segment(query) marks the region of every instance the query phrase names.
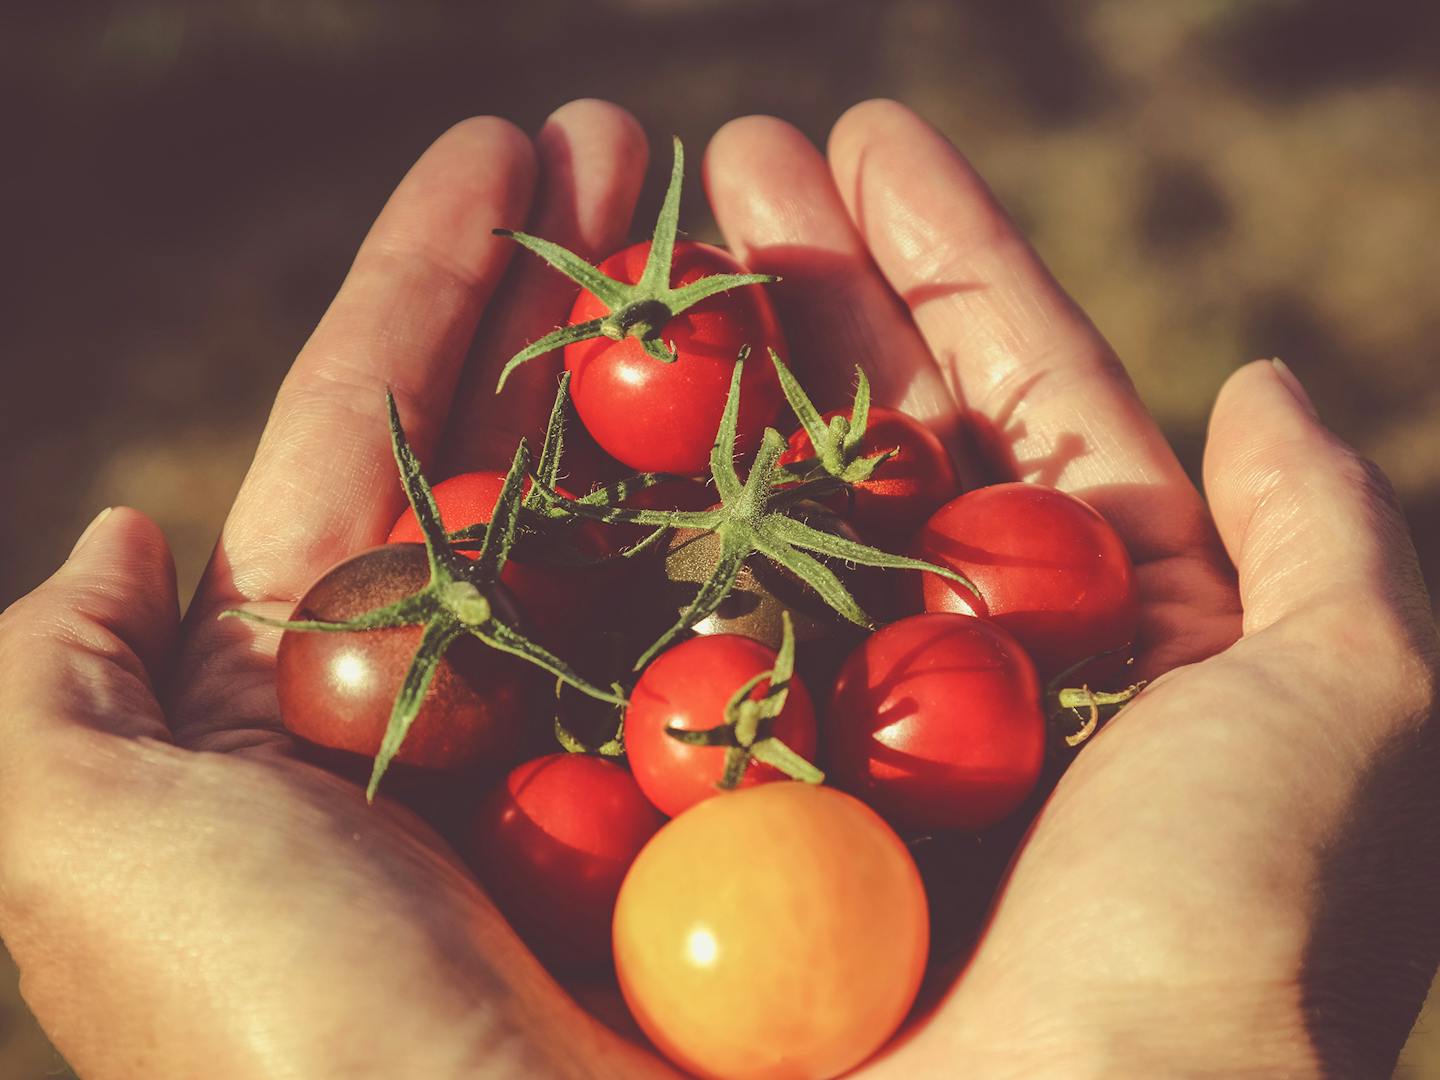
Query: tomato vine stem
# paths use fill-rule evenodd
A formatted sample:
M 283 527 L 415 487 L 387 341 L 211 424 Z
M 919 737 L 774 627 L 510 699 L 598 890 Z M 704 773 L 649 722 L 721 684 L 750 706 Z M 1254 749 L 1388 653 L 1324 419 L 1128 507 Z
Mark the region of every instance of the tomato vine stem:
M 787 444 L 778 431 L 767 427 L 752 465 L 743 483 L 735 466 L 740 387 L 748 350 L 742 350 L 734 366 L 728 395 L 710 455 L 712 477 L 721 505 L 706 511 L 645 510 L 567 499 L 549 487 L 546 495 L 573 514 L 604 522 L 696 529 L 717 534 L 721 548 L 714 566 L 678 619 L 637 659 L 634 668 L 637 672 L 680 635 L 717 610 L 734 585 L 744 562 L 757 552 L 801 579 L 832 609 L 859 627 L 872 630 L 875 624 L 833 570 L 815 556 L 872 567 L 926 571 L 939 574 L 975 592 L 972 582 L 957 572 L 905 556 L 888 553 L 846 537 L 812 527 L 792 514 L 795 497 L 776 487 L 777 463 Z

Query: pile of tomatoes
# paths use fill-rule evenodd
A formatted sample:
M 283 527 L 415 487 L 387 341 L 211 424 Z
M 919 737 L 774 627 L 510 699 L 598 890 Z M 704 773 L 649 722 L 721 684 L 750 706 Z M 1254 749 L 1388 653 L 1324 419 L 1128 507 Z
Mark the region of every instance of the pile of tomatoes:
M 511 366 L 563 348 L 566 375 L 537 465 L 522 444 L 508 472 L 478 471 L 427 484 L 391 401 L 391 429 L 410 506 L 385 545 L 334 566 L 302 596 L 278 650 L 278 691 L 284 725 L 329 766 L 359 770 L 432 817 L 458 846 L 519 935 L 562 980 L 615 977 L 639 1029 L 673 1062 L 701 1076 L 837 1076 L 876 1052 L 911 1011 L 941 926 L 963 908 L 970 934 L 1024 822 L 1086 722 L 1128 695 L 1090 693 L 1123 682 L 1138 615 L 1129 557 L 1104 518 L 1075 497 L 1031 484 L 1002 484 L 961 493 L 947 451 L 926 427 L 901 412 L 871 405 L 862 373 L 851 408 L 820 415 L 783 362 L 786 344 L 763 284 L 720 249 L 674 239 L 681 161 L 654 237 L 592 267 L 534 238 L 509 233 L 582 284 L 570 325 L 536 341 Z M 971 850 L 985 849 L 985 867 L 955 895 L 956 874 Z

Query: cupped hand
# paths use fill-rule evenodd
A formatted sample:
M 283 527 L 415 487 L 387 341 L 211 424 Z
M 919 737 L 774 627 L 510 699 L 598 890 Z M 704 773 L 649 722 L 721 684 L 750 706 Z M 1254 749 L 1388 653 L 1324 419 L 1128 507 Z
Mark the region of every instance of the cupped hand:
M 1435 964 L 1434 630 L 1398 511 L 1375 472 L 1320 427 L 1293 377 L 1266 361 L 1240 370 L 1220 397 L 1206 459 L 1208 511 L 1100 337 L 1047 274 L 955 150 L 900 106 L 873 102 L 850 111 L 832 132 L 829 164 L 791 127 L 766 119 L 739 120 L 717 135 L 705 162 L 711 200 L 728 241 L 752 268 L 784 275 L 776 294 L 800 370 L 824 405 L 837 404 L 858 361 L 870 372 L 877 398 L 927 419 L 962 455 L 971 479 L 1036 479 L 1079 493 L 1113 521 L 1134 554 L 1145 609 L 1140 669 L 1154 683 L 1083 752 L 1035 823 L 974 957 L 934 1008 L 866 1069 L 874 1074 L 1035 1076 L 1369 1072 L 1394 1059 Z M 234 605 L 282 617 L 311 580 L 339 558 L 381 540 L 402 505 L 378 401 L 389 384 L 422 459 L 448 468 L 501 464 L 544 414 L 553 373 L 531 364 L 497 404 L 491 391 L 500 362 L 569 309 L 568 287 L 536 262 L 516 263 L 491 226 L 520 224 L 595 257 L 622 243 L 646 159 L 637 125 L 613 107 L 581 101 L 554 115 L 534 144 L 499 120 L 468 121 L 441 138 L 406 177 L 365 242 L 344 287 L 286 380 L 244 486 L 183 625 L 164 539 L 142 515 L 119 509 L 94 526 L 59 572 L 0 621 L 0 929 L 21 967 L 25 995 L 60 1048 L 85 1076 L 665 1075 L 665 1066 L 586 1016 L 542 973 L 443 844 L 415 817 L 297 759 L 276 718 L 272 635 L 215 615 Z
M 441 136 L 403 180 L 366 238 L 339 294 L 284 381 L 250 470 L 182 625 L 178 620 L 174 572 L 163 535 L 141 514 L 119 508 L 95 524 L 57 574 L 0 620 L 0 931 L 21 969 L 24 996 L 60 1051 L 86 1079 L 141 1077 L 669 1076 L 659 1061 L 616 1036 L 567 998 L 520 944 L 451 851 L 416 817 L 383 799 L 368 807 L 359 788 L 298 759 L 279 723 L 273 680 L 277 634 L 216 615 L 233 606 L 285 618 L 306 586 L 338 559 L 382 541 L 404 504 L 389 446 L 383 388 L 392 387 L 414 446 L 427 463 L 507 467 L 517 437 L 542 422 L 553 392 L 553 372 L 521 372 L 498 403 L 493 391 L 500 364 L 540 328 L 563 322 L 573 297 L 564 280 L 531 259 L 509 266 L 515 246 L 490 229 L 528 227 L 597 259 L 623 242 L 646 164 L 645 138 L 633 118 L 602 102 L 575 102 L 555 113 L 534 141 L 500 119 L 468 120 Z
M 925 418 L 967 457 L 971 481 L 1040 481 L 1080 495 L 1110 519 L 1133 554 L 1142 609 L 1137 674 L 1152 684 L 1079 755 L 1033 825 L 973 957 L 936 1007 L 872 1067 L 877 1076 L 921 1076 L 1388 1075 L 1434 973 L 1440 939 L 1440 786 L 1436 773 L 1436 634 L 1411 542 L 1384 476 L 1323 428 L 1293 373 L 1266 360 L 1239 369 L 1222 390 L 1211 420 L 1204 470 L 1208 505 L 1186 475 L 1109 347 L 1040 263 L 973 170 L 945 140 L 899 104 L 873 101 L 850 110 L 830 134 L 827 163 L 792 127 L 763 117 L 736 121 L 717 134 L 706 161 L 711 200 L 726 238 L 751 269 L 783 275 L 775 295 L 803 376 L 840 402 L 856 361 L 868 369 L 879 400 Z

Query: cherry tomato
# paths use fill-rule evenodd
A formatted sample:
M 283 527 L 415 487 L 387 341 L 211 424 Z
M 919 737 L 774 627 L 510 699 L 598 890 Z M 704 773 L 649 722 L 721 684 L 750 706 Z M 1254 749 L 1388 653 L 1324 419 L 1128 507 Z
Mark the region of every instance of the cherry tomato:
M 1039 683 L 1033 664 L 1014 638 L 993 621 L 939 612 L 905 618 L 868 637 L 841 668 L 823 730 L 827 779 L 875 808 L 898 829 L 908 833 L 987 828 L 1016 811 L 1037 782 L 1044 760 L 1046 729 Z
M 849 499 L 839 498 L 833 505 L 865 536 L 882 542 L 906 539 L 940 505 L 957 494 L 958 484 L 950 457 L 939 440 L 927 427 L 901 411 L 872 405 L 859 451 L 862 457 L 889 451 L 893 455 L 875 469 L 870 478 L 852 486 Z M 791 435 L 787 451 L 781 456 L 781 464 L 792 465 L 814 457 L 815 450 L 807 432 L 802 428 Z M 852 415 L 848 409 L 825 414 L 822 418 L 827 424 L 834 417 Z
M 291 733 L 318 745 L 373 757 L 378 751 L 397 694 L 420 640 L 419 626 L 354 632 L 285 632 L 277 654 L 277 688 L 282 721 Z M 461 769 L 514 752 L 519 743 L 520 726 L 535 679 L 528 666 L 466 634 L 453 642 L 440 663 L 420 709 L 395 760 L 399 763 L 439 769 Z M 371 549 L 336 565 L 309 588 L 297 605 L 292 618 L 343 621 L 416 592 L 429 581 L 428 560 L 422 545 L 400 544 Z M 509 608 L 509 598 L 498 592 L 491 601 Z
M 928 944 L 928 918 L 922 882 L 902 842 L 873 811 L 841 791 L 796 782 L 781 782 L 733 792 L 705 801 L 668 823 L 639 854 L 621 889 L 614 922 L 614 952 L 621 990 L 640 1027 L 662 1052 L 687 1071 L 706 1077 L 835 1077 L 863 1061 L 884 1043 L 904 1018 L 920 985 Z
M 625 720 L 625 751 L 638 784 L 653 804 L 670 817 L 720 792 L 716 786 L 724 770 L 726 748 L 690 746 L 664 733 L 669 725 L 685 730 L 704 730 L 724 723 L 726 705 L 734 693 L 750 679 L 773 668 L 777 653 L 751 638 L 729 634 L 693 638 L 665 651 L 646 668 L 631 694 Z M 810 694 L 798 676 L 794 676 L 782 712 L 770 722 L 768 732 L 807 760 L 813 760 L 816 747 L 816 722 Z M 785 773 L 752 758 L 741 781 L 740 787 L 786 779 Z M 758 685 L 749 697 L 759 699 L 769 687 L 768 680 Z
M 467 844 L 470 860 L 495 901 L 520 936 L 547 965 L 558 970 L 592 969 L 609 965 L 611 922 L 620 885 L 634 858 L 665 820 L 643 795 L 628 771 L 619 764 L 589 755 L 557 753 L 520 764 L 487 798 L 476 816 Z
M 785 401 L 776 375 L 766 356 L 769 348 L 785 354 L 783 336 L 764 288 L 752 284 L 717 294 L 672 318 L 658 331 L 665 344 L 673 344 L 679 359 L 669 364 L 646 355 L 637 337 L 613 341 L 602 336 L 565 347 L 565 367 L 573 373 L 571 396 L 579 417 L 600 447 L 632 469 L 688 476 L 708 473 L 709 456 L 729 389 L 734 364 L 743 345 L 753 350 L 741 381 L 738 452 L 747 454 L 757 449 L 765 427 L 777 416 Z M 681 240 L 675 244 L 671 281 L 677 287 L 713 274 L 745 272 L 728 253 L 708 245 Z M 599 269 L 616 280 L 638 282 L 651 246 L 648 240 L 622 250 L 601 263 Z M 572 324 L 603 317 L 609 309 L 590 292 L 582 290 L 571 313 Z
M 577 621 L 574 614 L 577 603 L 596 595 L 596 584 L 605 582 L 604 571 L 577 565 L 549 564 L 538 560 L 523 536 L 516 543 L 500 577 L 519 603 L 529 626 L 542 643 L 557 647 L 569 642 Z M 490 521 L 504 483 L 504 474 L 489 469 L 457 475 L 434 486 L 432 492 L 444 527 L 448 533 Z M 595 523 L 582 523 L 563 538 L 585 557 L 599 557 L 614 550 L 602 526 Z M 387 543 L 422 542 L 423 536 L 413 510 L 407 507 L 392 527 Z M 474 559 L 479 551 L 460 552 Z
M 1138 626 L 1138 603 L 1130 558 L 1121 539 L 1102 516 L 1078 498 L 1054 489 L 1027 483 L 1009 483 L 973 490 L 949 502 L 934 514 L 915 536 L 913 555 L 964 574 L 979 588 L 983 602 L 963 587 L 932 574 L 919 574 L 923 609 L 979 615 L 998 623 L 1013 635 L 1030 654 L 1043 677 L 1052 677 L 1084 659 L 1117 649 L 1121 651 L 1075 673 L 1075 680 L 1112 684 L 1122 678 Z

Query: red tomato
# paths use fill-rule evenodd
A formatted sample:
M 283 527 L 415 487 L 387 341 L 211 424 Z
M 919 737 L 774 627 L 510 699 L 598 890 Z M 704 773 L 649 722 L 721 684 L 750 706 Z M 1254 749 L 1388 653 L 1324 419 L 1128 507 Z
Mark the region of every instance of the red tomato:
M 1122 540 L 1100 514 L 1079 499 L 1058 490 L 1027 483 L 1010 483 L 976 489 L 955 499 L 936 512 L 917 534 L 911 552 L 917 557 L 966 575 L 979 588 L 983 602 L 963 587 L 932 574 L 920 574 L 923 609 L 980 615 L 1000 624 L 1025 646 L 1043 677 L 1052 677 L 1086 658 L 1119 648 L 1123 651 L 1075 674 L 1075 681 L 1114 682 L 1121 679 L 1137 630 L 1138 604 L 1131 562 Z
M 683 730 L 703 730 L 724 723 L 726 702 L 746 681 L 773 668 L 777 653 L 751 638 L 729 633 L 693 638 L 665 651 L 646 668 L 631 694 L 625 720 L 625 751 L 638 784 L 653 804 L 671 817 L 699 802 L 721 793 L 716 786 L 723 773 L 726 748 L 689 746 L 669 736 L 664 729 L 672 725 Z M 784 708 L 768 730 L 801 756 L 812 761 L 816 750 L 816 724 L 812 700 L 799 676 L 792 679 Z M 741 781 L 741 787 L 785 779 L 785 774 L 752 758 Z M 766 680 L 749 697 L 759 699 L 769 687 Z
M 285 632 L 277 654 L 277 689 L 282 720 L 287 730 L 315 744 L 372 757 L 378 752 L 396 696 L 420 640 L 420 626 L 355 632 Z M 441 661 L 421 707 L 395 760 L 399 763 L 439 769 L 464 769 L 490 758 L 513 754 L 519 743 L 519 723 L 526 715 L 526 699 L 536 680 L 528 665 L 466 634 L 452 644 Z M 406 544 L 373 548 L 337 565 L 312 585 L 298 603 L 292 618 L 342 621 L 412 594 L 429 582 L 428 563 L 423 546 Z M 493 600 L 508 604 L 508 599 L 499 594 Z
M 766 350 L 773 348 L 783 356 L 786 350 L 778 321 L 762 286 L 752 284 L 712 296 L 669 320 L 659 332 L 663 342 L 674 345 L 679 359 L 667 364 L 646 355 L 637 337 L 613 341 L 602 336 L 565 347 L 565 367 L 572 372 L 571 399 L 584 424 L 601 448 L 632 469 L 689 476 L 708 473 L 709 454 L 726 400 L 734 364 L 743 345 L 753 350 L 741 381 L 738 452 L 749 453 L 757 449 L 765 427 L 777 416 L 785 400 Z M 716 273 L 742 273 L 745 269 L 723 250 L 707 245 L 682 240 L 675 244 L 671 281 L 677 287 Z M 622 250 L 603 262 L 598 269 L 615 279 L 632 284 L 640 279 L 650 247 L 648 240 Z M 582 290 L 571 312 L 572 324 L 604 317 L 609 309 L 592 294 Z
M 553 645 L 568 642 L 576 622 L 574 614 L 577 599 L 591 596 L 602 572 L 580 566 L 552 565 L 527 560 L 523 539 L 516 544 L 500 578 L 516 598 L 528 623 L 542 644 Z M 432 491 L 444 528 L 449 532 L 489 522 L 504 484 L 504 474 L 489 469 L 457 475 L 435 485 Z M 613 550 L 602 526 L 584 522 L 570 534 L 579 553 L 596 558 Z M 413 510 L 407 507 L 391 529 L 387 543 L 423 542 L 423 536 Z M 478 552 L 464 551 L 460 553 L 475 558 Z
M 633 859 L 665 820 L 647 801 L 628 771 L 613 762 L 589 755 L 558 753 L 528 761 L 513 770 L 483 803 L 470 832 L 468 850 L 472 862 L 495 902 L 521 937 L 551 968 L 569 970 L 601 968 L 610 962 L 610 931 L 617 893 Z
M 892 450 L 894 455 L 879 466 L 869 479 L 854 485 L 848 507 L 843 499 L 834 505 L 863 535 L 881 540 L 905 539 L 939 506 L 958 492 L 958 484 L 949 455 L 931 430 L 901 411 L 872 405 L 859 451 L 862 457 Z M 788 449 L 781 458 L 781 464 L 794 464 L 814 457 L 815 450 L 803 427 L 790 436 Z M 825 414 L 822 418 L 827 424 L 834 416 L 851 416 L 850 409 Z
M 903 833 L 983 829 L 1004 819 L 1021 805 L 1037 781 L 1044 761 L 1046 730 L 1036 669 L 1017 642 L 994 622 L 951 614 L 923 614 L 900 620 L 870 636 L 842 665 L 823 730 L 828 781 L 866 801 Z
M 669 822 L 640 853 L 623 884 L 615 911 L 614 952 L 621 990 L 639 1025 L 662 1052 L 691 1074 L 724 1078 L 835 1077 L 868 1058 L 893 1033 L 910 1008 L 923 974 L 928 942 L 927 904 L 919 875 L 904 845 L 871 809 L 835 789 L 793 782 L 766 784 L 710 799 Z

